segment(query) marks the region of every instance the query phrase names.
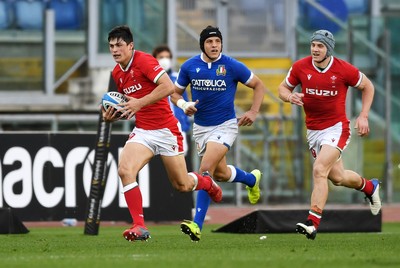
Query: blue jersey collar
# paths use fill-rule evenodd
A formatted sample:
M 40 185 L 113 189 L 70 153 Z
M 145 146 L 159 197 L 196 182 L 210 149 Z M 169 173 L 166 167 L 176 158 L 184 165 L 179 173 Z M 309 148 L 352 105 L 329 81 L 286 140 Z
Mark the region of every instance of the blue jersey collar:
M 200 56 L 201 60 L 207 64 L 208 65 L 208 69 L 210 69 L 212 65 L 212 63 L 217 61 L 221 59 L 222 55 L 222 54 L 221 52 L 217 59 L 213 60 L 215 61 L 209 62 L 205 61 L 204 58 L 205 56 L 203 52 L 202 52 Z

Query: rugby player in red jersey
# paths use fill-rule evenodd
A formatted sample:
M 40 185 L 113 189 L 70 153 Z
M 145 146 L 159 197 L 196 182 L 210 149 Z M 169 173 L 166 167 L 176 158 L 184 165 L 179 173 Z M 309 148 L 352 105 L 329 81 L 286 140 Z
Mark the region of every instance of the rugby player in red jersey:
M 134 49 L 133 34 L 128 26 L 117 26 L 110 31 L 108 35 L 109 51 L 117 64 L 112 72 L 112 76 L 117 86 L 119 92 L 124 94 L 129 100 L 121 105 L 124 111 L 122 115 L 118 116 L 117 110 L 111 107 L 103 111 L 103 117 L 105 121 L 112 122 L 121 118 L 131 119 L 135 116 L 135 125 L 119 157 L 118 173 L 122 181 L 124 194 L 133 222 L 133 226 L 123 232 L 123 236 L 127 241 L 146 240 L 150 237 L 149 230 L 145 227 L 141 192 L 137 182 L 137 177 L 141 169 L 156 155 L 160 155 L 171 183 L 176 190 L 183 192 L 188 192 L 196 190 L 205 190 L 214 202 L 220 202 L 222 198 L 221 188 L 209 176 L 187 171 L 183 148 L 183 138 L 178 125 L 178 120 L 174 117 L 167 97 L 174 92 L 174 85 L 166 72 L 152 55 Z M 162 178 L 151 178 L 156 180 Z
M 374 87 L 368 77 L 351 64 L 332 55 L 335 44 L 333 34 L 326 30 L 318 30 L 311 35 L 310 43 L 311 55 L 296 61 L 290 69 L 286 77 L 279 86 L 279 97 L 286 102 L 303 107 L 305 112 L 305 122 L 307 130 L 307 139 L 310 151 L 314 159 L 313 170 L 313 189 L 311 197 L 311 206 L 307 220 L 303 223 L 297 223 L 296 232 L 303 234 L 309 239 L 315 239 L 322 215 L 328 196 L 328 178 L 335 186 L 342 186 L 355 189 L 364 192 L 369 201 L 372 214 L 377 215 L 381 208 L 381 202 L 379 194 L 379 179 L 368 180 L 355 172 L 344 168 L 341 155 L 349 143 L 351 134 L 350 122 L 346 115 L 346 96 L 348 87 L 354 87 L 362 92 L 362 106 L 361 111 L 355 122 L 355 127 L 359 136 L 364 137 L 369 134 L 368 114 L 374 97 Z M 301 92 L 295 92 L 294 87 L 301 85 Z

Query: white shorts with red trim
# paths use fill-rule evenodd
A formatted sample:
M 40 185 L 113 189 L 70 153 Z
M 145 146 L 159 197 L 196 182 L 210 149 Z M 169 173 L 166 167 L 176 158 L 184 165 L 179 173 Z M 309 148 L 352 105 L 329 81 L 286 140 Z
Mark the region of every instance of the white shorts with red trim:
M 142 144 L 147 147 L 156 155 L 171 156 L 175 156 L 184 153 L 183 144 L 183 138 L 182 134 L 179 130 L 174 132 L 167 128 L 160 129 L 154 130 L 146 130 L 139 128 L 135 127 L 129 136 L 129 138 L 126 143 L 134 142 Z
M 307 141 L 309 145 L 309 149 L 314 159 L 315 159 L 321 149 L 322 145 L 328 145 L 337 148 L 341 153 L 348 145 L 350 141 L 351 136 L 351 132 L 348 123 L 339 122 L 331 127 L 321 130 L 307 130 Z

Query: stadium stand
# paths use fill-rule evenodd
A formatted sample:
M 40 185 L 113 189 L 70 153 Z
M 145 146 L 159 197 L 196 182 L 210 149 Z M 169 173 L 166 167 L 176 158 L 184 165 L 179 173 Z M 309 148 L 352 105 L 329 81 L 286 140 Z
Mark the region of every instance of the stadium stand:
M 330 31 L 334 34 L 340 30 L 339 26 L 324 15 L 318 10 L 303 0 L 299 0 L 299 11 L 300 20 L 303 24 L 302 26 L 306 29 L 313 30 L 322 29 L 320 28 L 326 29 Z M 346 22 L 348 17 L 348 10 L 346 4 L 343 0 L 329 1 L 331 0 L 322 0 L 317 2 L 335 15 L 339 19 L 344 22 Z
M 3 1 L 1 2 L 0 3 L 0 29 L 7 29 L 11 24 L 12 20 L 10 6 L 8 2 L 7 1 Z
M 83 22 L 83 12 L 81 3 L 76 0 L 51 0 L 49 3 L 49 8 L 54 10 L 55 13 L 56 27 L 57 30 L 72 30 L 81 29 Z
M 102 9 L 102 13 L 103 21 L 102 19 L 103 27 L 106 29 L 110 29 L 116 25 L 118 25 L 126 23 L 126 21 L 124 9 L 124 1 L 118 0 L 105 0 Z
M 361 15 L 367 15 L 370 9 L 370 1 L 368 0 L 344 0 L 345 3 L 348 11 L 349 16 L 350 15 L 357 15 L 355 14 Z
M 16 27 L 21 29 L 28 30 L 37 30 L 43 28 L 43 13 L 45 9 L 45 1 L 23 0 L 21 1 L 15 1 L 13 4 L 15 15 L 16 23 Z

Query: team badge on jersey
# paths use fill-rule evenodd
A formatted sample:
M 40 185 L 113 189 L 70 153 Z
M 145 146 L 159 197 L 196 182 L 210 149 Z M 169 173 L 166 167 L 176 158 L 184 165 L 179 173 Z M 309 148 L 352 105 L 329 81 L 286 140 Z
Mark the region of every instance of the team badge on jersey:
M 216 75 L 218 76 L 222 76 L 220 75 L 225 76 L 226 74 L 226 70 L 225 65 L 219 65 L 216 71 Z

